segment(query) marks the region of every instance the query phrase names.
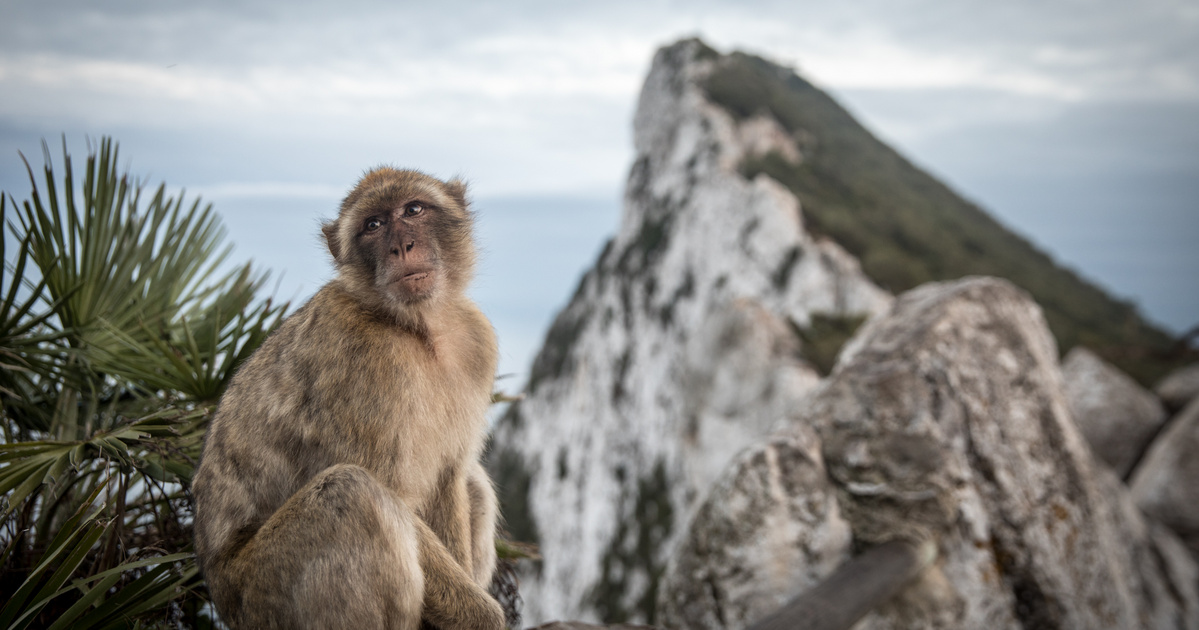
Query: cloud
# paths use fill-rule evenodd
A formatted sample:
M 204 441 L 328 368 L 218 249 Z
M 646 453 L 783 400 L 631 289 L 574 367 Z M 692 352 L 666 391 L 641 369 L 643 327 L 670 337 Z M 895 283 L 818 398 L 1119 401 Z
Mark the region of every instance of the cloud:
M 834 43 L 819 41 L 805 56 L 805 64 L 815 81 L 834 89 L 888 89 L 923 90 L 953 88 L 958 89 L 982 89 L 1017 95 L 1034 96 L 1071 101 L 1081 100 L 1089 94 L 1088 86 L 1067 80 L 1041 69 L 1021 66 L 1008 60 L 996 59 L 977 52 L 968 51 L 955 55 L 945 55 L 933 50 L 925 50 L 889 40 L 885 35 L 868 32 L 857 32 Z
M 974 89 L 1068 101 L 1102 98 L 1199 98 L 1199 28 L 1188 4 L 1159 1 L 1133 6 L 1107 1 L 1063 7 L 1025 1 L 986 5 L 914 0 L 906 2 L 858 2 L 842 5 L 709 2 L 685 9 L 657 2 L 618 2 L 611 6 L 556 6 L 520 1 L 502 8 L 464 3 L 434 6 L 358 2 L 350 9 L 303 2 L 286 12 L 267 4 L 189 6 L 131 1 L 118 14 L 84 2 L 68 12 L 25 5 L 0 30 L 0 86 L 8 96 L 0 105 L 0 116 L 15 118 L 71 117 L 106 125 L 135 120 L 167 126 L 186 120 L 196 124 L 264 123 L 335 119 L 352 126 L 354 120 L 419 121 L 424 125 L 476 129 L 541 127 L 553 113 L 600 101 L 615 109 L 634 99 L 653 49 L 685 32 L 701 33 L 722 48 L 744 47 L 797 62 L 804 73 L 828 88 L 907 90 Z
M 479 195 L 551 194 L 616 198 L 632 157 L 630 123 L 636 96 L 655 49 L 682 36 L 699 35 L 722 50 L 742 49 L 789 63 L 848 105 L 874 130 L 938 170 L 971 182 L 1000 166 L 995 141 L 1022 142 L 1022 168 L 1085 176 L 1166 152 L 1166 140 L 1155 134 L 1151 150 L 1121 153 L 1124 143 L 1070 157 L 1047 157 L 1035 135 L 1089 106 L 1117 111 L 1122 104 L 1199 103 L 1199 7 L 1191 0 L 1086 0 L 985 2 L 966 0 L 857 0 L 843 4 L 802 0 L 702 0 L 684 5 L 666 0 L 621 0 L 589 4 L 520 0 L 500 4 L 475 2 L 393 3 L 370 0 L 272 2 L 229 0 L 185 4 L 143 0 L 41 2 L 14 0 L 0 10 L 0 158 L 36 148 L 36 138 L 114 133 L 137 163 L 252 220 L 261 207 L 329 209 L 364 167 L 381 163 L 416 166 L 441 176 L 465 175 Z M 1002 208 L 1004 191 L 1021 187 L 1018 177 L 986 191 L 980 202 Z M 1199 150 L 1180 134 L 1177 164 L 1190 165 Z M 26 187 L 20 168 L 0 169 L 0 184 Z M 954 138 L 954 152 L 927 149 Z M 1092 126 L 1085 131 L 1108 138 L 1111 127 Z M 981 132 L 1003 127 L 1001 136 Z

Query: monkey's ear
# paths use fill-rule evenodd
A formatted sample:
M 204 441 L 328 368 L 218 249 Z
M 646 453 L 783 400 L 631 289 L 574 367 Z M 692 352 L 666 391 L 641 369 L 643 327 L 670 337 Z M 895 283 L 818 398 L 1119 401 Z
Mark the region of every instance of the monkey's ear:
M 341 262 L 341 249 L 340 238 L 337 229 L 337 221 L 322 224 L 322 231 L 325 237 L 328 248 L 333 257 L 335 262 Z
M 462 179 L 455 178 L 445 183 L 446 192 L 464 209 L 468 207 L 468 203 L 466 199 L 467 185 Z

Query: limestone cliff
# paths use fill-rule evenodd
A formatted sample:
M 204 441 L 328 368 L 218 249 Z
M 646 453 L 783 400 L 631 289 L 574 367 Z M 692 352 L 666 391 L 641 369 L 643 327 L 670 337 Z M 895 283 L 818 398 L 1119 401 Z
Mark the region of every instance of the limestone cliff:
M 544 564 L 521 578 L 528 623 L 556 618 L 652 621 L 660 575 L 698 501 L 737 452 L 761 438 L 816 384 L 837 350 L 817 343 L 845 337 L 859 321 L 886 308 L 892 298 L 862 274 L 856 260 L 834 243 L 806 233 L 797 198 L 767 176 L 748 181 L 735 168 L 745 156 L 768 151 L 803 160 L 802 142 L 766 116 L 739 122 L 708 100 L 699 85 L 717 59 L 702 43 L 687 40 L 659 52 L 643 88 L 635 119 L 636 160 L 628 179 L 621 228 L 555 322 L 533 368 L 526 399 L 512 407 L 497 425 L 491 459 L 513 535 L 540 543 Z

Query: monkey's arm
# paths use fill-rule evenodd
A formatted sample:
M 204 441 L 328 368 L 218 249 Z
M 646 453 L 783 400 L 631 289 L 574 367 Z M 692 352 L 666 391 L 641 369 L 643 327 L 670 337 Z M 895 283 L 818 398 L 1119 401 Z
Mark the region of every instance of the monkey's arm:
M 499 603 L 477 584 L 465 570 L 452 556 L 429 526 L 417 518 L 419 560 L 425 583 L 423 617 L 439 628 L 505 629 L 506 625 L 505 614 Z

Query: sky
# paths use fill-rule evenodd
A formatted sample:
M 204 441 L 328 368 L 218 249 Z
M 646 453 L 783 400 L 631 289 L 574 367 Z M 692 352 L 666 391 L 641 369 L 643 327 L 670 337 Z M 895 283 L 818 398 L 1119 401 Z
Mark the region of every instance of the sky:
M 787 65 L 826 90 L 880 138 L 1082 275 L 1138 306 L 1150 320 L 1177 334 L 1199 324 L 1199 3 L 1188 1 L 873 0 L 836 2 L 507 2 L 234 2 L 0 0 L 0 190 L 27 199 L 29 184 L 18 150 L 38 168 L 45 138 L 58 165 L 63 137 L 78 164 L 87 153 L 87 140 L 110 134 L 120 142 L 121 162 L 146 182 L 213 203 L 228 228 L 235 256 L 272 270 L 277 297 L 303 301 L 331 277 L 331 264 L 318 235 L 320 221 L 333 217 L 339 200 L 367 168 L 386 163 L 470 181 L 483 257 L 472 293 L 495 323 L 501 344 L 501 368 L 517 390 L 550 322 L 617 226 L 623 184 L 633 159 L 631 125 L 636 98 L 656 48 L 695 35 L 722 51 L 744 50 Z

